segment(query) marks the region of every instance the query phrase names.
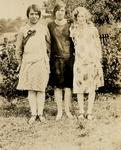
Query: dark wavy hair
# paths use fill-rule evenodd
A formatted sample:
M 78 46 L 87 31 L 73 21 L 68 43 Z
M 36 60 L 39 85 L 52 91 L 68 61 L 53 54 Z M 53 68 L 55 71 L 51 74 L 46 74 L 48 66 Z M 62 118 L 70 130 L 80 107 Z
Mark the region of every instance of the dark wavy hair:
M 63 2 L 59 2 L 55 4 L 53 11 L 53 16 L 55 17 L 56 12 L 62 8 L 62 7 L 66 8 L 66 4 Z M 66 15 L 66 12 L 65 13 Z
M 35 11 L 36 13 L 37 11 L 40 19 L 41 15 L 41 11 L 39 6 L 35 4 L 30 5 L 27 9 L 26 14 L 27 18 L 29 18 L 29 14 L 31 9 Z

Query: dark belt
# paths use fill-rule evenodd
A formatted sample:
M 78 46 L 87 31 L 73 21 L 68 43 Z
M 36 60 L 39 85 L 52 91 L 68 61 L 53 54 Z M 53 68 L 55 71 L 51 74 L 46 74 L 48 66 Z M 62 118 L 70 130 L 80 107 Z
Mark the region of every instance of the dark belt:
M 66 58 L 70 58 L 71 57 L 70 54 L 65 54 L 63 55 L 54 55 L 55 58 L 62 58 L 62 59 Z

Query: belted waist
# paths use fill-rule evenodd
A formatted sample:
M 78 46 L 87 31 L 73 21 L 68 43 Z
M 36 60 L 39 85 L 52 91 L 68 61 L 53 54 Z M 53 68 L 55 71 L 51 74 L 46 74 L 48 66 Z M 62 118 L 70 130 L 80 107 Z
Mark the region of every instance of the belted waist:
M 54 55 L 55 58 L 60 58 L 64 59 L 65 58 L 69 58 L 73 57 L 72 53 L 71 55 L 69 54 L 64 54 L 62 55 Z

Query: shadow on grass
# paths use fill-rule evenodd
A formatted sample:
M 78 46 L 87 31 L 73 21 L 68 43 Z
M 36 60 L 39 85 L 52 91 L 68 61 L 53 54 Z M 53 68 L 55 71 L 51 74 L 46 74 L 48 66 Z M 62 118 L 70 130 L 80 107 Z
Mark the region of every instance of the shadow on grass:
M 27 117 L 27 118 L 31 116 L 31 114 L 28 100 L 26 99 L 20 99 L 22 100 L 18 100 L 15 104 L 8 102 L 4 101 L 2 106 L 0 108 L 0 116 L 3 117 Z M 54 117 L 56 116 L 57 112 L 56 105 L 54 101 L 46 101 L 45 104 L 44 110 L 44 114 L 47 118 Z
M 0 109 L 0 116 L 4 117 L 8 117 L 12 116 L 17 117 L 29 117 L 30 115 L 30 111 L 29 107 L 23 106 L 18 107 L 18 106 L 14 104 L 9 104 L 11 105 L 4 106 L 1 108 Z

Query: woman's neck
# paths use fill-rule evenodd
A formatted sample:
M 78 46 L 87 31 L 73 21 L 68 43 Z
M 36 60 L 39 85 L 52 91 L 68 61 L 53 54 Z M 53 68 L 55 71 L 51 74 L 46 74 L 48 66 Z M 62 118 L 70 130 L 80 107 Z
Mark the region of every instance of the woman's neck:
M 38 22 L 34 24 L 30 22 L 28 22 L 28 24 L 30 27 L 34 27 L 37 26 Z
M 64 25 L 68 22 L 67 21 L 66 19 L 60 20 L 55 19 L 55 23 L 58 25 Z
M 76 22 L 75 25 L 80 28 L 86 28 L 88 26 L 87 23 L 82 23 Z

